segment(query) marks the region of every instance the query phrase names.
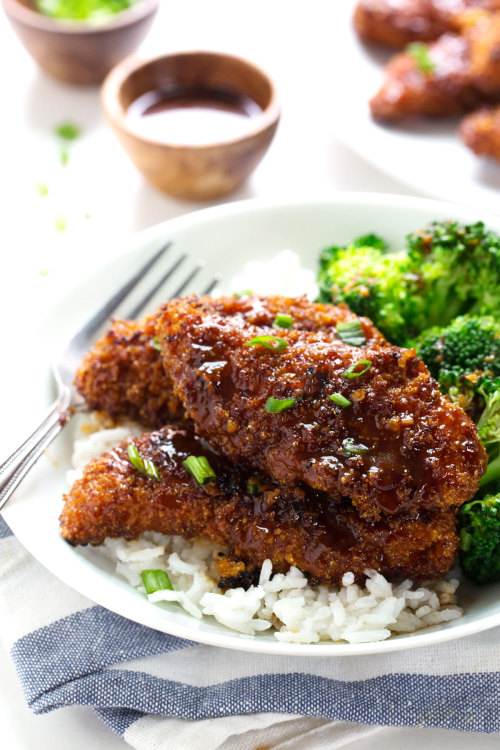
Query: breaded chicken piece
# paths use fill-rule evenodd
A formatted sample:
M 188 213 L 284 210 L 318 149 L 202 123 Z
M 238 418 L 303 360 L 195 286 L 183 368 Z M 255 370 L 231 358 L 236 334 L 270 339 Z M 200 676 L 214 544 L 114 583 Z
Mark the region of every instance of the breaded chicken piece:
M 66 497 L 60 521 L 62 536 L 72 544 L 100 544 L 107 536 L 134 539 L 147 530 L 180 535 L 187 539 L 200 536 L 217 542 L 242 561 L 244 565 L 235 567 L 234 559 L 220 569 L 223 586 L 239 584 L 238 576 L 245 576 L 247 565 L 259 566 L 269 557 L 276 572 L 284 572 L 293 564 L 322 583 L 339 583 L 344 573 L 351 570 L 359 580 L 366 568 L 373 568 L 387 576 L 406 576 L 415 579 L 441 578 L 453 565 L 458 547 L 454 514 L 438 512 L 409 519 L 398 516 L 373 524 L 363 521 L 348 501 L 337 505 L 323 495 L 295 487 L 284 488 L 229 463 L 193 436 L 189 429 L 166 427 L 161 430 L 132 440 L 140 456 L 153 462 L 160 479 L 149 477 L 135 468 L 128 457 L 127 441 L 89 464 Z M 192 455 L 206 456 L 217 477 L 201 486 L 184 468 L 183 461 Z
M 354 12 L 353 20 L 356 31 L 363 40 L 395 48 L 401 48 L 414 41 L 432 41 L 446 32 L 456 30 L 456 16 L 468 8 L 482 8 L 493 11 L 500 10 L 500 0 L 359 0 Z
M 492 13 L 477 9 L 468 11 L 457 16 L 457 25 L 461 33 L 466 40 L 469 48 L 470 74 L 474 86 L 486 99 L 491 98 L 497 101 L 500 99 L 500 12 Z
M 136 420 L 148 427 L 158 427 L 168 422 L 182 419 L 184 413 L 181 403 L 173 393 L 172 383 L 165 373 L 160 353 L 156 347 L 156 316 L 152 314 L 139 322 L 117 319 L 113 321 L 110 329 L 84 358 L 76 374 L 75 385 L 90 410 L 104 410 L 114 417 L 126 416 Z
M 460 134 L 463 141 L 475 154 L 480 155 L 488 156 L 500 161 L 500 107 L 486 107 L 468 115 L 462 122 L 460 128 Z
M 370 101 L 371 112 L 374 118 L 389 121 L 416 116 L 443 116 L 463 113 L 471 110 L 484 100 L 473 84 L 469 54 L 469 43 L 463 36 L 449 33 L 442 36 L 435 42 L 428 44 L 425 54 L 430 66 L 422 68 L 415 56 L 407 52 L 396 55 L 389 63 L 385 71 L 385 79 L 380 89 Z
M 169 422 L 183 419 L 183 409 L 178 399 L 174 396 L 170 377 L 163 367 L 162 359 L 155 340 L 157 315 L 153 313 L 141 321 L 114 320 L 110 329 L 85 357 L 76 374 L 75 384 L 90 410 L 105 410 L 114 417 L 126 416 L 138 421 L 148 428 L 159 427 Z M 359 319 L 345 307 L 311 303 L 306 297 L 293 298 L 245 296 L 236 301 L 232 298 L 223 298 L 218 301 L 208 297 L 200 301 L 224 315 L 229 299 L 231 313 L 242 317 L 250 322 L 270 328 L 270 332 L 275 332 L 272 326 L 277 314 L 284 309 L 293 317 L 292 327 L 307 330 L 320 330 L 335 337 L 336 323 Z M 371 340 L 381 342 L 385 340 L 377 329 L 366 319 L 361 319 L 366 336 Z
M 364 518 L 375 520 L 385 514 L 457 507 L 473 496 L 486 466 L 486 456 L 473 424 L 463 411 L 442 396 L 424 364 L 413 351 L 387 345 L 353 346 L 319 332 L 279 330 L 278 349 L 268 349 L 257 341 L 270 333 L 268 328 L 252 325 L 237 316 L 223 316 L 200 305 L 195 297 L 174 300 L 164 306 L 157 328 L 166 364 L 188 417 L 194 421 L 197 433 L 234 462 L 247 462 L 282 484 L 302 482 L 339 500 L 348 496 Z

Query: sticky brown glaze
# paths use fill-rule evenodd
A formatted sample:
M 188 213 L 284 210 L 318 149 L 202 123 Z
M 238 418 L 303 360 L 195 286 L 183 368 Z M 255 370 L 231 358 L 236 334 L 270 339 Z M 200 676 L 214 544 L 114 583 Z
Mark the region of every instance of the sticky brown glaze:
M 460 14 L 457 18 L 457 24 L 460 28 L 460 32 L 467 41 L 469 50 L 470 74 L 474 86 L 483 96 L 483 100 L 493 100 L 498 101 L 500 97 L 500 12 L 493 13 L 477 9 Z
M 183 408 L 178 398 L 174 396 L 172 382 L 165 374 L 160 353 L 155 347 L 156 319 L 153 314 L 139 322 L 117 319 L 113 321 L 111 327 L 84 358 L 76 374 L 75 385 L 90 410 L 105 410 L 114 417 L 125 416 L 136 420 L 148 427 L 154 427 L 183 418 Z
M 385 70 L 385 79 L 380 89 L 370 101 L 371 112 L 374 118 L 387 121 L 418 116 L 429 116 L 433 117 L 451 115 L 467 112 L 484 102 L 484 98 L 474 85 L 470 62 L 468 41 L 460 35 L 448 33 L 428 45 L 428 56 L 435 68 L 430 72 L 422 72 L 413 56 L 406 52 L 398 54 L 390 61 Z
M 353 18 L 354 26 L 358 34 L 363 40 L 395 48 L 401 48 L 412 42 L 434 40 L 444 33 L 456 29 L 456 16 L 468 8 L 482 8 L 493 11 L 500 10 L 500 0 L 360 0 L 355 9 Z
M 159 480 L 148 477 L 134 468 L 128 458 L 126 442 L 90 463 L 67 495 L 60 521 L 62 536 L 72 544 L 100 544 L 107 536 L 134 539 L 147 530 L 181 535 L 187 539 L 200 536 L 211 539 L 229 550 L 230 564 L 222 567 L 223 585 L 241 585 L 240 578 L 270 557 L 275 571 L 284 572 L 293 564 L 323 583 L 339 583 L 344 572 L 351 571 L 361 580 L 365 568 L 373 568 L 387 576 L 406 576 L 416 580 L 441 577 L 452 567 L 457 553 L 457 539 L 454 514 L 437 512 L 408 519 L 401 515 L 373 523 L 362 520 L 349 502 L 334 503 L 327 496 L 295 486 L 285 488 L 230 463 L 218 455 L 186 429 L 167 427 L 133 440 L 142 457 L 153 461 L 160 476 Z M 181 464 L 189 455 L 206 456 L 218 477 L 201 487 Z M 235 566 L 235 558 L 245 564 Z M 250 480 L 254 493 L 247 488 Z
M 114 417 L 125 416 L 137 420 L 148 428 L 160 427 L 168 422 L 183 419 L 183 409 L 178 399 L 174 396 L 171 378 L 164 368 L 160 353 L 155 347 L 157 314 L 153 314 L 138 322 L 116 319 L 109 330 L 85 357 L 76 374 L 75 384 L 90 410 L 105 410 Z M 203 296 L 198 302 L 201 309 L 217 311 L 221 315 L 236 315 L 258 325 L 271 327 L 278 312 L 290 313 L 293 318 L 293 328 L 307 330 L 321 330 L 327 335 L 336 336 L 335 327 L 338 322 L 356 319 L 346 306 L 336 306 L 311 303 L 306 297 L 291 298 L 246 296 L 239 299 L 232 297 L 212 298 Z M 361 319 L 365 333 L 371 341 L 385 341 L 379 331 L 366 319 Z
M 261 346 L 247 346 L 252 338 L 268 333 L 267 329 L 249 324 L 243 319 L 203 313 L 191 297 L 167 303 L 157 325 L 167 368 L 171 373 L 177 392 L 198 433 L 234 462 L 246 461 L 281 483 L 303 482 L 338 499 L 349 496 L 363 517 L 371 519 L 401 511 L 417 513 L 420 509 L 457 507 L 474 495 L 487 460 L 475 427 L 463 411 L 442 396 L 424 364 L 415 356 L 415 351 L 389 346 L 355 347 L 313 331 L 279 331 L 288 344 L 283 351 L 271 351 Z M 292 407 L 277 414 L 264 411 L 268 397 L 297 399 Z M 361 360 L 370 360 L 370 368 L 360 377 L 347 378 L 344 372 Z M 352 403 L 340 408 L 328 398 L 338 392 Z
M 500 161 L 500 107 L 494 107 L 492 108 L 483 108 L 467 116 L 462 122 L 460 128 L 460 134 L 463 141 L 476 155 L 487 156 Z

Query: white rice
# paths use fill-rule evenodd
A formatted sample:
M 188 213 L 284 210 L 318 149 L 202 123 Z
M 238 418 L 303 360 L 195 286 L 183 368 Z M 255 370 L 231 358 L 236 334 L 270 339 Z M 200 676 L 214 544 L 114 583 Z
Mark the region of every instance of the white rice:
M 340 586 L 311 586 L 301 571 L 293 566 L 286 574 L 272 574 L 272 562 L 266 559 L 261 570 L 259 583 L 246 590 L 238 588 L 222 592 L 217 586 L 217 574 L 214 559 L 221 548 L 206 540 L 187 541 L 178 536 L 169 536 L 148 532 L 136 541 L 128 542 L 122 539 L 108 539 L 103 546 L 105 553 L 116 565 L 116 572 L 146 596 L 140 573 L 147 569 L 161 569 L 168 573 L 174 591 L 162 590 L 147 596 L 152 603 L 175 602 L 196 619 L 211 616 L 231 630 L 250 635 L 269 630 L 278 641 L 306 643 L 331 640 L 358 643 L 384 640 L 393 634 L 413 632 L 424 627 L 454 620 L 462 616 L 462 610 L 456 603 L 457 579 L 443 580 L 416 587 L 409 579 L 394 585 L 374 570 L 366 570 L 366 581 L 363 587 L 354 583 L 354 575 L 346 570 Z M 67 473 L 70 484 L 79 476 L 87 463 L 129 436 L 141 434 L 140 426 L 130 422 L 103 426 L 100 415 L 79 415 L 79 437 L 75 440 L 72 461 L 73 469 Z

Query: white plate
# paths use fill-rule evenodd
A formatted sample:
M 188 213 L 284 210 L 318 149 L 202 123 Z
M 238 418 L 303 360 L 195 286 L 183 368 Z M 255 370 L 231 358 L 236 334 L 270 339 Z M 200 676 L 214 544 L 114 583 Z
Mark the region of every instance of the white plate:
M 378 124 L 371 117 L 368 102 L 382 84 L 384 65 L 393 53 L 361 43 L 352 26 L 352 12 L 357 0 L 344 0 L 337 9 L 337 24 L 333 32 L 331 70 L 331 89 L 322 94 L 330 99 L 331 127 L 337 138 L 366 160 L 402 183 L 419 191 L 423 194 L 446 200 L 450 200 L 498 213 L 500 209 L 500 165 L 492 160 L 475 156 L 463 143 L 458 134 L 460 118 L 420 119 L 389 125 Z
M 304 265 L 314 269 L 319 250 L 328 244 L 346 243 L 361 234 L 375 231 L 397 248 L 406 234 L 433 219 L 454 218 L 469 222 L 482 218 L 493 229 L 500 232 L 500 218 L 481 214 L 477 211 L 423 199 L 354 193 L 340 194 L 331 201 L 290 204 L 272 204 L 253 201 L 234 203 L 185 216 L 157 226 L 132 238 L 121 257 L 76 285 L 41 323 L 38 331 L 28 331 L 14 339 L 12 356 L 17 365 L 5 392 L 13 395 L 6 406 L 0 448 L 0 454 L 7 454 L 10 426 L 25 427 L 49 405 L 52 395 L 49 362 L 50 356 L 102 301 L 159 243 L 167 239 L 174 240 L 174 253 L 187 251 L 195 258 L 203 258 L 211 271 L 222 270 L 227 281 L 241 271 L 244 262 L 250 259 L 268 260 L 283 248 L 290 248 L 299 254 Z M 58 521 L 70 448 L 70 432 L 67 428 L 35 468 L 4 511 L 6 520 L 23 545 L 44 565 L 64 582 L 96 602 L 122 615 L 161 631 L 208 644 L 258 652 L 299 655 L 337 655 L 377 653 L 434 643 L 480 631 L 500 624 L 500 584 L 481 587 L 465 586 L 461 591 L 466 604 L 465 616 L 457 621 L 410 635 L 398 636 L 382 642 L 354 645 L 342 643 L 324 643 L 309 645 L 278 643 L 273 635 L 248 636 L 237 634 L 209 619 L 199 622 L 174 605 L 155 606 L 113 574 L 110 563 L 103 560 L 97 550 L 73 549 L 58 536 Z M 23 386 L 23 376 L 30 385 Z

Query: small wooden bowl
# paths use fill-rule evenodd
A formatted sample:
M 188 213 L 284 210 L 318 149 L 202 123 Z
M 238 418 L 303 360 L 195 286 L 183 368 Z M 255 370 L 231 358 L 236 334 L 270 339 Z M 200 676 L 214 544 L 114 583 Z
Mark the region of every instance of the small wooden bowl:
M 84 85 L 100 83 L 115 64 L 134 51 L 148 32 L 159 6 L 159 0 L 142 0 L 128 9 L 115 14 L 106 22 L 95 26 L 82 23 L 60 21 L 44 15 L 36 10 L 35 0 L 2 0 L 5 13 L 22 43 L 43 70 L 53 77 L 66 83 Z
M 113 69 L 104 82 L 101 94 L 104 111 L 120 142 L 133 162 L 149 183 L 162 191 L 179 198 L 190 200 L 209 200 L 228 194 L 240 186 L 260 162 L 272 141 L 280 116 L 280 110 L 274 85 L 265 72 L 247 60 L 226 54 L 200 51 L 168 54 L 148 61 L 126 59 Z M 136 132 L 127 119 L 127 112 L 132 103 L 148 92 L 180 90 L 187 93 L 201 90 L 207 93 L 226 91 L 228 95 L 248 97 L 262 110 L 254 117 L 248 117 L 248 130 L 233 139 L 192 145 L 169 142 L 167 135 L 160 141 Z

